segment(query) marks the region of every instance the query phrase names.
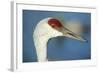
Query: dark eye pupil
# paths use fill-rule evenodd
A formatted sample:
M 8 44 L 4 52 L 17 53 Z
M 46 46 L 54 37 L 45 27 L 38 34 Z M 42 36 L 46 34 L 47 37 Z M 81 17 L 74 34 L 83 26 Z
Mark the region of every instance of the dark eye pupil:
M 51 24 L 51 25 L 53 28 L 57 26 L 55 24 Z
M 53 25 L 52 27 L 54 28 L 56 26 Z

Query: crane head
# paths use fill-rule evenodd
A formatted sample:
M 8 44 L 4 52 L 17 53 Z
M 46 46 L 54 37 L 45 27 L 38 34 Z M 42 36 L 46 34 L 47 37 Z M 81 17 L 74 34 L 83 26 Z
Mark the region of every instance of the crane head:
M 62 36 L 68 37 L 72 39 L 75 39 L 81 41 L 88 41 L 86 40 L 82 37 L 80 35 L 76 34 L 67 28 L 64 27 L 61 22 L 57 19 L 52 18 L 48 20 L 48 24 L 54 29 L 62 33 L 64 35 Z

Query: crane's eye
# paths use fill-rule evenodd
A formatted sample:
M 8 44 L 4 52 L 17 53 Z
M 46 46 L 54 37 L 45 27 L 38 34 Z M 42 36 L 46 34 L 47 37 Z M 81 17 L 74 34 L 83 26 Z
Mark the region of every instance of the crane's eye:
M 54 28 L 56 27 L 55 24 L 51 24 L 51 27 Z
M 63 26 L 62 25 L 60 21 L 56 19 L 50 19 L 48 22 L 49 25 L 54 28 L 57 27 L 59 28 Z

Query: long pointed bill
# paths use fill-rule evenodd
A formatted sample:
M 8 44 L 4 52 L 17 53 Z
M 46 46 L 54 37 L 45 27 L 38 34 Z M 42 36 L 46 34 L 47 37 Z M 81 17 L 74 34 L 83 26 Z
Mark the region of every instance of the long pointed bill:
M 63 28 L 61 32 L 62 32 L 65 37 L 69 37 L 69 38 L 74 39 L 85 42 L 88 41 L 82 37 L 79 35 L 78 35 L 66 28 Z

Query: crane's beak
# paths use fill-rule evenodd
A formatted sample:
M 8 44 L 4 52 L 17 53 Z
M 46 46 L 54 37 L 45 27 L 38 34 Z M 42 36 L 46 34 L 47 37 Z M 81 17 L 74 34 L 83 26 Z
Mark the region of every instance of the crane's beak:
M 80 36 L 81 35 L 76 34 L 68 29 L 67 28 L 63 28 L 62 32 L 64 36 L 69 38 L 78 40 L 83 42 L 87 42 L 87 40 Z

